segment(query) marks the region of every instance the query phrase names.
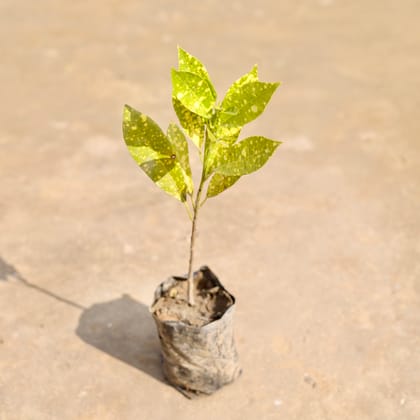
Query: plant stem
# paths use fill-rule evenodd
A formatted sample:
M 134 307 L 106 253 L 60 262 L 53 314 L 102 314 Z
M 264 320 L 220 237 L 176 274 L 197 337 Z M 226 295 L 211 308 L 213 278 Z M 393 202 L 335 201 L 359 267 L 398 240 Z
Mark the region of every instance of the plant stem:
M 197 217 L 199 209 L 199 205 L 198 204 L 200 199 L 203 183 L 201 182 L 197 193 L 197 197 L 195 201 L 193 214 L 191 235 L 190 244 L 189 264 L 188 271 L 187 279 L 188 283 L 188 302 L 192 307 L 195 304 L 194 299 L 193 270 L 194 252 L 195 237 L 196 235 L 196 229 Z
M 193 219 L 193 216 L 189 207 L 187 201 L 185 201 L 184 204 L 185 207 L 189 218 L 192 222 Z
M 196 227 L 198 212 L 200 208 L 200 203 L 203 186 L 205 181 L 205 176 L 204 165 L 203 163 L 203 167 L 199 186 L 196 197 L 192 204 L 193 208 L 192 226 L 191 233 L 190 246 L 189 261 L 187 278 L 188 294 L 188 301 L 189 305 L 193 306 L 195 305 L 194 296 L 193 270 L 194 252 L 194 248 L 196 232 Z M 204 130 L 204 148 L 206 145 L 207 129 L 205 125 Z

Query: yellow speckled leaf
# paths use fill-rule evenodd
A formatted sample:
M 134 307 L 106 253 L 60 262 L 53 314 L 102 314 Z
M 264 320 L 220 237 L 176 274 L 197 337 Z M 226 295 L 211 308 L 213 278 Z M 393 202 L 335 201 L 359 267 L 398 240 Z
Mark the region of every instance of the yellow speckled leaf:
M 130 154 L 140 167 L 152 180 L 158 186 L 166 192 L 179 200 L 185 202 L 187 193 L 193 185 L 189 186 L 185 180 L 189 177 L 184 170 L 180 160 L 176 155 L 177 150 L 154 121 L 147 116 L 126 105 L 124 108 L 123 121 L 123 136 Z
M 207 119 L 211 117 L 216 98 L 206 79 L 204 79 L 197 75 L 189 72 L 178 71 L 173 69 L 171 74 L 172 78 L 173 92 L 173 97 L 177 99 L 189 110 Z
M 194 74 L 206 80 L 209 86 L 212 91 L 214 98 L 216 98 L 216 92 L 214 87 L 211 81 L 208 73 L 205 67 L 201 61 L 184 50 L 180 47 L 178 47 L 178 70 L 184 72 L 189 72 Z
M 233 185 L 239 180 L 240 176 L 229 176 L 218 173 L 215 173 L 211 179 L 207 191 L 207 197 L 213 197 L 219 194 L 227 189 Z
M 173 152 L 172 147 L 169 141 L 158 125 L 150 118 L 144 114 L 127 105 L 125 105 L 123 113 L 123 135 L 127 146 L 138 147 L 148 147 L 158 153 L 165 156 L 170 156 Z
M 183 170 L 185 177 L 185 182 L 187 185 L 189 194 L 192 194 L 193 190 L 192 174 L 191 171 L 189 159 L 188 145 L 187 140 L 184 134 L 180 128 L 175 124 L 171 123 L 168 128 L 167 132 L 167 136 L 171 143 L 173 147 L 176 158 L 179 162 Z
M 217 164 L 215 168 L 215 171 L 224 175 L 231 176 L 240 176 L 252 173 L 263 166 L 281 143 L 277 141 L 271 140 L 264 137 L 256 136 L 252 137 L 249 137 L 239 143 L 230 146 L 229 149 L 217 157 Z
M 229 97 L 235 93 L 240 87 L 248 83 L 254 82 L 258 81 L 258 67 L 259 66 L 255 65 L 254 66 L 249 73 L 247 73 L 234 82 L 229 88 L 225 96 L 225 97 Z
M 218 166 L 222 157 L 227 156 L 227 151 L 230 144 L 223 140 L 217 139 L 211 131 L 210 129 L 207 129 L 207 139 L 205 147 L 204 160 L 204 179 L 208 179 L 208 177 L 214 172 L 214 168 Z
M 181 125 L 186 131 L 188 135 L 198 149 L 201 149 L 202 144 L 204 136 L 204 122 L 203 118 L 187 109 L 178 99 L 172 97 L 173 105 L 174 109 L 177 116 Z
M 235 126 L 223 125 L 218 122 L 218 121 L 214 124 L 214 128 L 215 135 L 217 138 L 222 139 L 226 142 L 231 143 L 235 143 L 237 140 L 242 129 L 242 127 L 240 126 Z
M 241 127 L 255 119 L 263 112 L 271 97 L 279 85 L 279 83 L 266 83 L 258 81 L 251 81 L 246 83 L 234 85 L 229 89 L 221 105 L 222 109 L 219 119 L 221 125 L 237 127 Z
M 231 85 L 227 92 L 215 119 L 213 123 L 213 129 L 217 138 L 224 138 L 225 141 L 232 143 L 236 142 L 243 126 L 254 119 L 262 113 L 272 94 L 277 86 L 277 84 L 272 84 L 262 83 L 258 81 L 258 68 L 256 64 L 250 72 L 242 76 Z
M 186 201 L 187 187 L 183 170 L 178 162 L 169 157 L 170 158 L 155 159 L 143 162 L 140 166 L 143 171 L 152 179 L 155 184 L 170 195 L 183 202 Z

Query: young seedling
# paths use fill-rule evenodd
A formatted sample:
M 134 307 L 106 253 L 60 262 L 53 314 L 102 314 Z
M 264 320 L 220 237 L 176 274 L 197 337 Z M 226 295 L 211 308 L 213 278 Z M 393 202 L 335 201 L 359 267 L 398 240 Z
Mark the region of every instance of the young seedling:
M 178 47 L 178 70 L 172 69 L 171 75 L 173 88 L 172 95 L 173 106 L 183 130 L 174 123 L 170 123 L 166 135 L 151 118 L 127 105 L 124 107 L 123 124 L 123 135 L 130 154 L 141 168 L 158 187 L 184 204 L 192 223 L 187 276 L 188 286 L 188 304 L 194 305 L 193 273 L 194 247 L 198 213 L 205 201 L 220 194 L 238 181 L 241 176 L 249 174 L 261 168 L 281 143 L 261 136 L 253 136 L 237 141 L 243 126 L 258 117 L 264 109 L 280 83 L 267 83 L 259 81 L 257 65 L 231 85 L 222 101 L 218 102 L 216 91 L 204 66 L 199 60 L 182 49 Z M 200 180 L 196 189 L 193 184 L 186 133 L 197 149 L 202 163 Z

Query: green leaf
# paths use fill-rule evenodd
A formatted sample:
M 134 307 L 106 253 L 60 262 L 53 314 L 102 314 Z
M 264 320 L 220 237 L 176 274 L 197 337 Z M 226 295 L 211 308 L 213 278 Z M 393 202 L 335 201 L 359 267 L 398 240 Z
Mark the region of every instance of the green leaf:
M 185 181 L 187 185 L 189 194 L 192 194 L 193 190 L 192 176 L 189 159 L 188 146 L 187 140 L 184 134 L 180 128 L 176 124 L 172 123 L 168 126 L 167 135 L 173 147 L 175 157 L 179 162 L 184 172 L 185 176 Z
M 241 127 L 255 119 L 263 112 L 271 97 L 279 85 L 279 83 L 266 83 L 258 81 L 252 81 L 247 83 L 234 83 L 228 91 L 221 105 L 222 111 L 219 117 L 220 125 L 224 125 L 232 127 Z
M 185 180 L 185 175 L 179 164 L 170 158 L 165 158 L 161 159 L 151 160 L 140 164 L 141 169 L 150 177 L 157 186 L 169 194 L 182 202 L 186 202 L 187 187 Z
M 233 126 L 221 125 L 216 119 L 216 122 L 213 129 L 215 132 L 215 136 L 220 139 L 222 139 L 226 142 L 231 143 L 235 143 L 237 140 L 241 131 L 242 127 L 238 126 Z
M 176 114 L 182 127 L 185 129 L 188 135 L 199 150 L 201 150 L 201 148 L 204 136 L 204 122 L 203 118 L 187 109 L 178 99 L 172 97 L 173 106 Z
M 184 170 L 180 160 L 176 154 L 176 149 L 155 122 L 147 116 L 126 105 L 124 108 L 123 119 L 123 134 L 128 150 L 133 158 L 141 168 L 152 180 L 156 185 L 169 194 L 183 202 L 186 200 L 186 195 L 190 188 L 186 181 L 189 175 Z
M 208 186 L 207 193 L 207 197 L 213 197 L 219 194 L 227 189 L 233 185 L 239 180 L 240 176 L 229 176 L 218 173 L 215 173 L 211 179 Z
M 228 97 L 234 94 L 239 88 L 248 83 L 254 82 L 258 81 L 258 67 L 259 66 L 255 65 L 254 66 L 251 70 L 251 71 L 242 76 L 231 85 L 226 94 L 225 97 Z
M 211 117 L 216 98 L 207 81 L 199 76 L 189 72 L 182 72 L 172 69 L 172 74 L 173 96 L 177 99 L 189 110 L 207 119 Z
M 225 155 L 229 147 L 229 144 L 222 140 L 218 140 L 211 131 L 208 127 L 206 131 L 207 135 L 207 139 L 205 147 L 204 160 L 204 179 L 206 180 L 212 174 L 214 169 L 219 163 L 220 157 Z
M 237 141 L 242 128 L 245 123 L 251 121 L 250 116 L 245 119 L 237 118 L 240 111 L 238 105 L 241 93 L 247 92 L 247 88 L 244 88 L 244 86 L 251 83 L 258 82 L 258 68 L 256 64 L 251 70 L 233 83 L 228 90 L 221 107 L 218 111 L 215 121 L 213 125 L 213 129 L 217 138 L 222 138 L 226 141 L 233 143 Z M 253 105 L 252 101 L 259 100 L 257 96 L 254 98 L 245 98 L 246 104 L 250 103 L 251 110 Z M 260 114 L 256 115 L 252 112 L 251 116 L 253 120 Z
M 249 137 L 239 143 L 230 146 L 228 150 L 216 156 L 217 163 L 215 166 L 215 171 L 227 176 L 240 176 L 252 173 L 263 166 L 281 143 L 264 137 L 256 136 L 252 137 Z
M 158 125 L 150 118 L 144 114 L 139 112 L 125 104 L 123 116 L 123 129 L 124 139 L 127 145 L 127 146 L 140 147 L 147 147 L 153 150 L 163 156 L 171 156 L 173 152 L 172 146 L 167 138 Z
M 217 95 L 215 89 L 211 81 L 208 73 L 205 67 L 202 62 L 178 46 L 178 69 L 179 71 L 192 73 L 198 76 L 207 81 L 207 82 L 212 92 L 215 99 Z

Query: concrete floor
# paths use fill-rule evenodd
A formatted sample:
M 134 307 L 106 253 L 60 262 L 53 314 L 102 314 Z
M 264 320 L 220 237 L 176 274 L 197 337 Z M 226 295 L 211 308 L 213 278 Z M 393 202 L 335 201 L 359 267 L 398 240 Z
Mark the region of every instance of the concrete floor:
M 420 418 L 420 25 L 420 3 L 416 0 L 369 0 L 231 1 L 106 1 L 1 0 L 0 5 L 0 309 L 0 420 L 159 419 L 416 420 Z M 189 222 L 180 204 L 157 189 L 134 164 L 121 139 L 121 109 L 125 102 L 147 113 L 164 127 L 174 118 L 170 98 L 169 68 L 176 66 L 177 43 L 204 61 L 220 93 L 258 62 L 262 80 L 283 82 L 264 115 L 243 132 L 285 140 L 275 156 L 261 172 L 243 179 L 227 193 L 208 201 L 200 216 L 196 265 L 209 264 L 238 300 L 235 329 L 244 375 L 236 382 L 210 397 L 191 402 L 165 383 L 160 372 L 158 340 L 148 310 L 155 286 L 171 274 L 183 274 L 187 269 Z

